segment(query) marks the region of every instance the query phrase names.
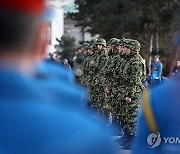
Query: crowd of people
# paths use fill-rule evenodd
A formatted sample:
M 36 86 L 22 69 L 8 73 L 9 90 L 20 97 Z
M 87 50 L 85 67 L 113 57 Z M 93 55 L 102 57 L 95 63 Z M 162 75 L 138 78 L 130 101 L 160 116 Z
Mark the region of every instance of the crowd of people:
M 76 56 L 74 60 L 75 65 L 79 66 L 78 69 L 74 68 L 75 73 L 78 70 L 82 70 L 79 76 L 80 83 L 85 86 L 88 90 L 90 94 L 89 103 L 91 107 L 96 109 L 98 113 L 99 113 L 107 119 L 115 120 L 121 126 L 123 134 L 120 138 L 116 140 L 122 147 L 124 149 L 130 149 L 132 144 L 132 139 L 136 136 L 137 130 L 137 126 L 138 112 L 142 104 L 141 99 L 143 91 L 147 88 L 154 88 L 162 83 L 162 80 L 165 80 L 162 75 L 163 71 L 163 65 L 158 54 L 153 56 L 153 62 L 150 69 L 148 68 L 147 64 L 140 54 L 140 44 L 137 40 L 127 39 L 121 39 L 113 38 L 108 41 L 107 45 L 105 40 L 101 38 L 97 39 L 94 39 L 88 43 L 88 42 L 78 46 L 76 50 Z M 179 72 L 179 60 L 173 70 L 173 76 Z M 77 60 L 81 59 L 80 61 Z
M 90 95 L 88 104 L 95 112 L 102 116 L 113 126 L 112 122 L 115 122 L 119 130 L 116 134 L 121 134 L 120 138 L 116 140 L 120 145 L 124 149 L 130 149 L 132 144 L 133 139 L 136 135 L 137 131 L 137 127 L 138 111 L 142 105 L 141 98 L 143 91 L 147 88 L 154 88 L 162 82 L 162 74 L 163 66 L 161 61 L 159 55 L 154 55 L 154 62 L 152 63 L 150 71 L 145 60 L 141 56 L 139 52 L 141 47 L 140 48 L 140 43 L 136 40 L 123 38 L 123 39 L 112 38 L 107 43 L 104 39 L 100 38 L 98 39 L 94 39 L 89 42 L 86 42 L 80 45 L 76 49 L 75 56 L 73 59 L 73 71 L 78 79 L 78 83 L 86 87 Z M 175 75 L 179 70 L 179 63 L 177 62 L 172 75 Z
M 100 38 L 95 40 L 93 40 L 89 43 L 85 43 L 78 47 L 77 50 L 78 51 L 85 56 L 82 67 L 83 73 L 79 79 L 82 85 L 84 85 L 88 90 L 90 94 L 89 102 L 92 108 L 96 108 L 98 112 L 106 117 L 109 117 L 106 115 L 110 115 L 121 125 L 123 132 L 123 136 L 121 139 L 120 143 L 123 147 L 123 149 L 129 149 L 131 144 L 132 139 L 135 135 L 136 126 L 137 120 L 137 116 L 138 110 L 141 104 L 140 99 L 142 93 L 145 89 L 144 85 L 143 85 L 146 79 L 146 69 L 145 60 L 141 56 L 139 52 L 140 50 L 140 44 L 137 40 L 129 39 L 121 39 L 113 38 L 108 41 L 106 45 L 106 40 Z

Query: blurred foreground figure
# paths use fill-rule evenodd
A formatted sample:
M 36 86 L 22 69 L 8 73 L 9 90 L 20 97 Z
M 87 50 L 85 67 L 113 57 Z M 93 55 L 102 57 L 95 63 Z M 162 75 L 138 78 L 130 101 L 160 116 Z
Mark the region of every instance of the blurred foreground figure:
M 179 91 L 180 83 L 180 74 L 178 73 L 174 78 L 169 80 L 150 91 L 146 92 L 144 95 L 143 103 L 144 107 L 140 114 L 139 120 L 138 135 L 135 141 L 133 154 L 179 154 L 180 152 L 180 120 L 179 122 L 180 114 L 179 110 L 180 108 L 180 103 L 179 105 L 180 95 Z
M 0 92 L 0 153 L 3 154 L 58 154 L 109 154 L 113 153 L 109 131 L 104 128 L 104 126 L 91 119 L 87 111 L 83 112 L 78 105 L 82 105 L 85 100 L 85 92 L 81 89 L 75 86 L 70 78 L 68 79 L 63 78 L 65 74 L 56 79 L 55 76 L 63 73 L 63 70 L 58 70 L 56 75 L 55 66 L 53 70 L 49 71 L 47 69 L 47 64 L 40 66 L 38 65 L 44 56 L 45 52 L 46 42 L 43 37 L 43 23 L 42 21 L 44 9 L 44 0 L 33 0 L 29 1 L 21 0 L 4 0 L 0 2 L 0 83 L 1 87 Z M 43 67 L 45 67 L 44 71 L 43 73 Z
M 179 113 L 180 106 L 179 102 L 180 98 L 180 73 L 177 73 L 175 77 L 172 78 L 151 90 L 144 93 L 143 100 L 143 109 L 140 113 L 139 121 L 138 134 L 134 144 L 134 149 L 133 154 L 179 154 L 180 152 L 180 111 Z M 180 34 L 175 39 L 174 43 L 175 47 L 179 48 L 180 44 Z

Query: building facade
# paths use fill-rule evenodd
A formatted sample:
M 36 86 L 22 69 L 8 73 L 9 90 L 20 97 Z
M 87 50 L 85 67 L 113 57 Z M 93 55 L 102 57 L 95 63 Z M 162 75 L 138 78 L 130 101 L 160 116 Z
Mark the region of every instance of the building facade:
M 58 43 L 56 40 L 57 37 L 60 41 L 63 35 L 67 35 L 76 39 L 76 44 L 79 44 L 79 42 L 92 40 L 91 39 L 94 37 L 88 32 L 86 32 L 82 31 L 82 27 L 78 26 L 75 25 L 77 25 L 77 21 L 71 19 L 68 15 L 68 13 L 76 13 L 76 11 L 78 11 L 76 7 L 75 8 L 74 0 L 47 0 L 46 3 L 47 8 L 46 19 L 47 24 L 46 37 L 48 41 L 47 56 L 49 52 L 53 52 L 57 50 L 53 47 Z M 97 37 L 99 36 L 95 36 L 95 38 Z
M 54 52 L 55 50 L 54 45 L 57 43 L 56 38 L 60 39 L 64 33 L 64 8 L 70 3 L 74 1 L 75 0 L 47 0 L 46 2 L 47 10 L 47 14 L 46 18 L 47 24 L 47 29 L 46 36 L 48 41 L 48 45 L 47 52 Z
M 75 26 L 77 25 L 77 21 L 70 18 L 71 17 L 65 16 L 64 23 L 64 35 L 69 35 L 67 36 L 74 37 L 76 40 L 76 44 L 79 44 L 79 42 L 88 41 L 90 41 L 93 37 L 91 34 L 91 33 L 84 31 L 83 31 L 81 26 Z M 98 36 L 94 36 L 96 38 L 99 36 L 97 35 Z

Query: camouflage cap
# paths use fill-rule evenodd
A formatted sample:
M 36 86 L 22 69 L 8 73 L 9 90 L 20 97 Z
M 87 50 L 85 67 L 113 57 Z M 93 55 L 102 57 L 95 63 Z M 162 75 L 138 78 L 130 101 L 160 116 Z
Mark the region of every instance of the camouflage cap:
M 117 38 L 112 38 L 107 42 L 107 46 L 110 45 L 110 47 L 113 43 L 113 42 L 117 40 Z
M 91 48 L 91 47 L 90 43 L 85 42 L 84 44 L 83 42 L 83 46 L 84 50 L 87 50 Z
M 119 46 L 124 46 L 126 44 L 126 40 L 127 39 L 123 38 L 119 40 Z
M 107 46 L 111 46 L 112 44 L 111 40 L 110 39 L 107 43 Z
M 96 41 L 96 45 L 100 44 L 104 46 L 105 48 L 106 46 L 106 40 L 102 38 L 100 38 Z
M 77 45 L 75 48 L 76 51 L 82 48 L 82 45 Z
M 119 41 L 121 40 L 117 39 L 113 41 L 112 44 L 113 47 L 118 47 L 119 45 Z
M 118 46 L 120 40 L 116 38 L 113 38 L 108 41 L 108 45 L 114 46 L 112 47 Z
M 95 45 L 98 39 L 95 38 L 90 41 L 90 45 L 93 46 Z
M 129 39 L 125 39 L 125 46 L 131 49 L 132 50 L 139 52 L 141 48 L 140 44 L 137 40 Z

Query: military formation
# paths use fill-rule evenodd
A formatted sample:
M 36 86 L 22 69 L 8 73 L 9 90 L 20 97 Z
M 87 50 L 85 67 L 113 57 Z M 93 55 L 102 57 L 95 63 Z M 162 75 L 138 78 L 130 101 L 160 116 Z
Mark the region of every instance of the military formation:
M 112 114 L 114 119 L 115 119 L 121 124 L 124 136 L 123 136 L 122 140 L 126 139 L 125 146 L 129 145 L 131 140 L 136 134 L 136 130 L 137 116 L 138 110 L 141 104 L 140 99 L 142 93 L 145 89 L 143 84 L 146 79 L 146 71 L 145 60 L 141 57 L 140 53 L 140 44 L 137 40 L 127 39 L 123 38 L 123 39 L 112 38 L 106 43 L 105 39 L 100 38 L 99 39 L 95 39 L 88 43 L 85 43 L 78 47 L 84 54 L 85 58 L 83 62 L 83 74 L 80 78 L 80 82 L 87 88 L 90 94 L 90 98 L 89 99 L 91 103 L 91 107 L 96 108 L 99 113 L 103 115 Z

